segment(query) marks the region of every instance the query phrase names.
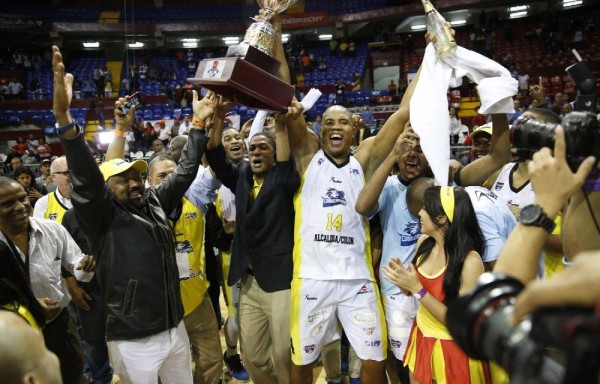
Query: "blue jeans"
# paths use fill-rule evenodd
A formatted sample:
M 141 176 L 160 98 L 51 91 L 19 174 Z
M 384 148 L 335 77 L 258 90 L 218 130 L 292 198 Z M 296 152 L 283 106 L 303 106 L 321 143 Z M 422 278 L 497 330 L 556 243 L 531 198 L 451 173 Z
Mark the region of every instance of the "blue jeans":
M 101 296 L 95 289 L 91 289 L 84 283 L 79 283 L 81 288 L 85 290 L 94 300 L 88 302 L 90 307 L 88 312 L 77 307 L 81 324 L 84 348 L 84 357 L 87 365 L 92 375 L 94 384 L 102 384 L 111 383 L 113 375 L 113 371 L 110 365 L 105 335 L 105 325 L 103 313 L 104 304 Z

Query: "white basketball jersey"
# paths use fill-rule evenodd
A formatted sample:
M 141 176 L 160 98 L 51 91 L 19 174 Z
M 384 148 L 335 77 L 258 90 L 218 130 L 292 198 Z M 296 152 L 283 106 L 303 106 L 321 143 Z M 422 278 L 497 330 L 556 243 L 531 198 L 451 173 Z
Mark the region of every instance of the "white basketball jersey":
M 495 193 L 500 201 L 504 201 L 505 205 L 514 205 L 520 208 L 533 203 L 534 193 L 530 181 L 528 181 L 518 189 L 511 188 L 512 175 L 516 170 L 515 166 L 519 163 L 507 163 L 501 170 L 491 189 L 491 191 Z M 518 166 L 526 166 L 523 162 Z
M 512 187 L 512 176 L 516 169 L 516 165 L 523 166 L 527 165 L 524 163 L 509 163 L 504 166 L 498 176 L 491 189 L 498 197 L 499 200 L 505 202 L 506 205 L 510 207 L 512 205 L 521 209 L 527 205 L 533 204 L 534 198 L 534 192 L 530 181 L 527 181 L 524 185 L 517 189 Z M 544 264 L 545 254 L 543 250 L 540 255 L 539 264 L 537 275 L 540 279 L 544 277 L 545 266 Z
M 347 163 L 338 166 L 324 154 L 323 150 L 319 150 L 313 158 L 302 178 L 301 185 L 294 198 L 295 214 L 294 277 L 324 280 L 374 279 L 371 263 L 368 222 L 355 211 L 355 203 L 365 183 L 363 171 L 359 162 L 352 155 Z

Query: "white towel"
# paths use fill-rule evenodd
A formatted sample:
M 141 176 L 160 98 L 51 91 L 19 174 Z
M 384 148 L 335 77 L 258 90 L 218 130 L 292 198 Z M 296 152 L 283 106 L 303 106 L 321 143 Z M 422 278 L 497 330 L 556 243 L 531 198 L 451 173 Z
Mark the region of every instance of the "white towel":
M 259 110 L 255 117 L 249 134 L 249 138 L 252 138 L 256 133 L 263 132 L 264 128 L 264 125 L 268 112 L 264 110 Z M 301 102 L 303 106 L 305 112 L 312 108 L 316 102 L 322 94 L 319 90 L 315 88 L 311 88 L 305 96 Z
M 410 119 L 413 129 L 420 137 L 420 144 L 433 172 L 437 185 L 447 185 L 448 181 L 449 160 L 450 150 L 448 131 L 449 122 L 447 92 L 449 84 L 456 85 L 460 84 L 460 78 L 466 76 L 478 84 L 478 90 L 482 103 L 480 110 L 481 114 L 502 113 L 514 113 L 512 98 L 518 91 L 518 82 L 512 78 L 507 70 L 499 64 L 479 54 L 460 47 L 451 55 L 442 61 L 436 54 L 433 44 L 429 44 L 426 49 L 419 80 L 412 97 L 410 105 Z

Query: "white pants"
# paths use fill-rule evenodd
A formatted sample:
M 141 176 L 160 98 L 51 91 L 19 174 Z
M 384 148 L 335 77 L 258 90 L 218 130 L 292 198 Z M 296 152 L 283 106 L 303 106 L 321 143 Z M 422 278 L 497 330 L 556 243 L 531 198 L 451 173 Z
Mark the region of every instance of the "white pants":
M 109 357 L 115 373 L 119 376 L 122 384 L 157 384 L 159 376 L 163 384 L 192 384 L 191 358 L 189 338 L 182 320 L 178 326 L 151 336 L 138 339 L 113 341 L 108 342 Z

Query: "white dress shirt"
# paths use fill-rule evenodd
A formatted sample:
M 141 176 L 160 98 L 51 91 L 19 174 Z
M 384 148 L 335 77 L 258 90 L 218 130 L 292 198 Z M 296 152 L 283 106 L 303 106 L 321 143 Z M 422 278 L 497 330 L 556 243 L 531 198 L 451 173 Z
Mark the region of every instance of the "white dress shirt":
M 47 298 L 58 301 L 57 305 L 62 308 L 66 307 L 70 300 L 69 296 L 65 294 L 61 287 L 62 276 L 61 271 L 61 266 L 73 274 L 79 281 L 88 282 L 93 278 L 93 272 L 87 273 L 76 269 L 84 255 L 65 228 L 61 224 L 49 220 L 30 217 L 29 254 L 29 272 L 31 288 L 36 298 Z M 26 262 L 26 256 L 19 248 L 15 247 L 22 260 Z M 0 241 L 7 242 L 6 237 L 0 231 Z
M 47 194 L 38 199 L 34 206 L 33 217 L 39 218 L 43 219 L 47 210 L 49 202 L 49 194 Z M 70 199 L 63 197 L 60 193 L 59 188 L 56 188 L 55 195 L 58 200 L 62 205 L 68 209 L 72 208 L 72 204 Z

